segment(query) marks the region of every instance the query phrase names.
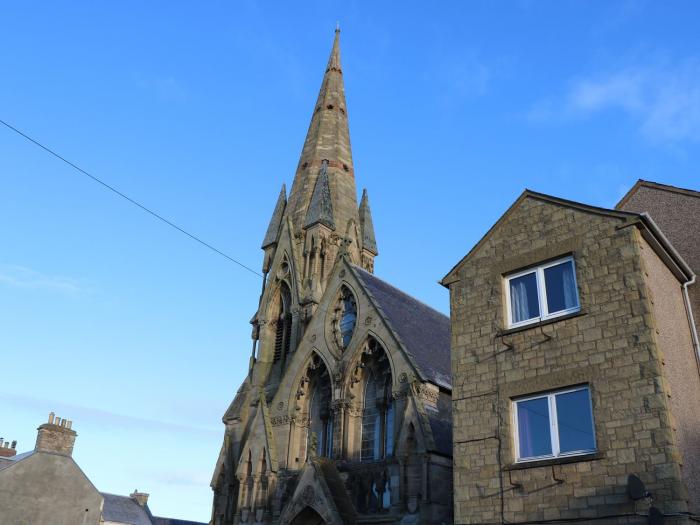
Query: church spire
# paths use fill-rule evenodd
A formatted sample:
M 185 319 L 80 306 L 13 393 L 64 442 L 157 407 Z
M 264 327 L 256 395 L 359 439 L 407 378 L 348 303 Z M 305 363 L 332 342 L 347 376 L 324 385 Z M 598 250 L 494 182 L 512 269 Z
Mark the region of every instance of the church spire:
M 367 190 L 363 188 L 363 192 L 359 209 L 359 217 L 362 240 L 362 248 L 367 251 L 376 256 L 378 253 L 374 230 L 371 213 L 368 197 Z
M 317 100 L 314 109 L 288 201 L 287 212 L 292 221 L 295 232 L 300 234 L 305 225 L 305 221 L 323 161 L 327 161 L 327 170 L 328 186 L 332 207 L 332 220 L 339 232 L 345 233 L 351 220 L 357 225 L 359 218 L 357 214 L 357 201 L 342 69 L 340 51 L 340 31 L 337 29 Z

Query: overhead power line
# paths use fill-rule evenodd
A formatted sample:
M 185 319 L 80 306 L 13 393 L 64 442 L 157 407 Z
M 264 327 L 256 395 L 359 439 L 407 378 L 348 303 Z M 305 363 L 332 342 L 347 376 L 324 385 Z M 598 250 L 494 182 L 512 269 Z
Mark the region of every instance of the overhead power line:
M 107 189 L 164 223 L 242 268 L 259 277 L 263 277 L 260 273 L 239 261 L 193 234 L 187 231 L 146 206 L 135 200 L 99 178 L 93 175 L 41 143 L 0 118 L 0 123 L 19 135 L 45 151 L 60 160 Z

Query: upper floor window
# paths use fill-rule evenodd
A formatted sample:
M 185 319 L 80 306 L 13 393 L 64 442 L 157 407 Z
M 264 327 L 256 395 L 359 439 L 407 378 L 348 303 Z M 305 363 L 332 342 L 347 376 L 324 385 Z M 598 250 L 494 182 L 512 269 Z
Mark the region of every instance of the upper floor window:
M 514 400 L 514 418 L 516 457 L 518 461 L 526 461 L 589 453 L 596 450 L 595 435 L 589 386 L 575 388 Z
M 508 326 L 515 327 L 575 312 L 580 308 L 573 256 L 558 260 L 506 276 L 506 286 Z

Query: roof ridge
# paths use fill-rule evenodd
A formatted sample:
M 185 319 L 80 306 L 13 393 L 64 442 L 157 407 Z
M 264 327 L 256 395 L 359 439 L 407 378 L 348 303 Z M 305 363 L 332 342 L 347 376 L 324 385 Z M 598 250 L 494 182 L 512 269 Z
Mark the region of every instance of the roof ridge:
M 643 179 L 639 179 L 639 183 L 644 186 L 651 187 L 671 192 L 678 193 L 687 194 L 691 194 L 690 196 L 696 197 L 700 198 L 700 190 L 696 190 L 673 185 L 669 184 L 661 183 L 655 181 L 651 181 Z
M 350 264 L 354 269 L 359 270 L 365 274 L 380 281 L 390 287 L 396 290 L 402 294 L 408 297 L 414 301 L 422 305 L 449 320 L 449 316 L 438 310 L 432 306 L 408 293 L 385 280 L 357 265 L 350 263 Z

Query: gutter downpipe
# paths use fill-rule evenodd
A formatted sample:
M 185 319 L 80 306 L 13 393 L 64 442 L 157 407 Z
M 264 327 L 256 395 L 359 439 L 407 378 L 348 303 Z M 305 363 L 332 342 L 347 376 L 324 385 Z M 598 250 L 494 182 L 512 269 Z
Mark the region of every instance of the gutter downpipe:
M 644 212 L 640 214 L 652 227 L 655 234 L 659 236 L 667 248 L 682 264 L 686 268 L 683 268 L 690 277 L 687 281 L 682 284 L 682 293 L 690 330 L 691 337 L 699 373 L 700 373 L 700 343 L 689 295 L 688 291 L 688 287 L 696 283 L 696 276 L 667 238 L 652 219 L 648 213 Z

